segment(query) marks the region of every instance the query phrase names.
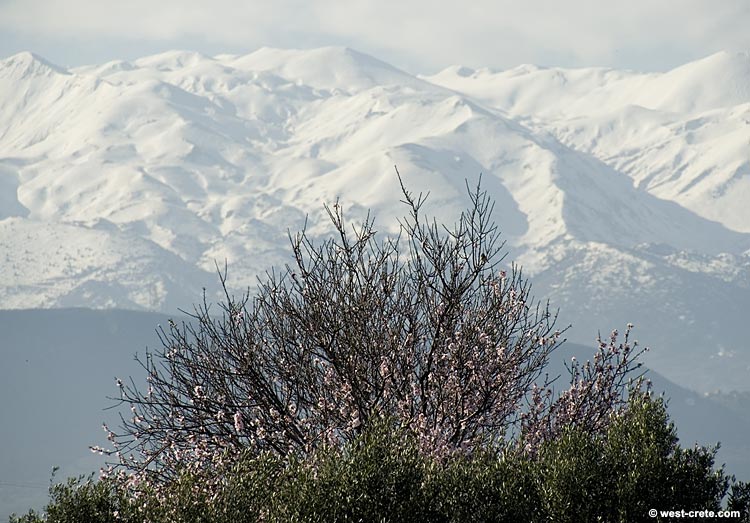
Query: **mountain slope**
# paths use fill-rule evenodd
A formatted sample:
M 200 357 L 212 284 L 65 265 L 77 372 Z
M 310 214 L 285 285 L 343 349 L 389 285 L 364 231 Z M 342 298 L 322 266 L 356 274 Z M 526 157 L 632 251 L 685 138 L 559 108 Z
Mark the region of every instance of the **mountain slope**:
M 721 52 L 664 73 L 645 74 L 593 68 L 573 70 L 524 66 L 508 71 L 473 70 L 452 67 L 425 80 L 465 93 L 506 112 L 536 128 L 546 130 L 571 148 L 591 154 L 614 169 L 631 177 L 635 185 L 660 198 L 676 202 L 699 215 L 741 232 L 750 232 L 750 211 L 746 204 L 750 197 L 750 54 Z
M 563 70 L 523 66 L 503 73 L 452 68 L 430 78 L 419 78 L 351 49 L 283 50 L 264 48 L 248 55 L 210 57 L 183 51 L 65 70 L 27 52 L 0 61 L 0 161 L 0 244 L 0 294 L 4 308 L 77 306 L 120 307 L 173 311 L 199 300 L 204 286 L 215 297 L 216 265 L 229 264 L 231 286 L 242 291 L 264 270 L 290 261 L 287 234 L 307 222 L 312 237 L 329 234 L 323 205 L 338 198 L 355 221 L 371 207 L 382 232 L 394 232 L 404 211 L 393 166 L 397 165 L 411 191 L 430 191 L 428 211 L 450 221 L 466 205 L 464 179 L 473 184 L 482 172 L 484 186 L 497 202 L 495 216 L 508 241 L 512 259 L 522 263 L 539 293 L 563 308 L 561 319 L 574 321 L 571 338 L 588 342 L 595 334 L 634 321 L 654 348 L 651 361 L 659 372 L 703 390 L 749 386 L 750 352 L 739 313 L 750 303 L 750 227 L 748 151 L 750 105 L 748 56 L 723 53 L 659 75 L 597 69 Z M 717 371 L 707 375 L 698 368 L 707 361 Z

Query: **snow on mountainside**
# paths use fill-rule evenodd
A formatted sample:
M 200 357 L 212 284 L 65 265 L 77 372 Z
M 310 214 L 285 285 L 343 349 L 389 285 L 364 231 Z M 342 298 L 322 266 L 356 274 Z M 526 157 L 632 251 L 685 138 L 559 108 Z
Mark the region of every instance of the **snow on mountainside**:
M 458 90 L 511 114 L 535 128 L 549 131 L 560 141 L 579 151 L 588 153 L 620 172 L 631 177 L 635 185 L 660 198 L 676 202 L 699 215 L 741 232 L 750 232 L 750 208 L 746 204 L 750 199 L 750 55 L 722 52 L 662 74 L 645 74 L 599 69 L 542 69 L 527 65 L 505 72 L 477 71 L 452 67 L 425 80 Z
M 656 347 L 651 357 L 657 371 L 700 390 L 749 387 L 750 352 L 741 317 L 750 306 L 750 185 L 750 57 L 721 53 L 659 75 L 597 69 L 546 69 L 529 66 L 498 72 L 452 67 L 432 77 L 419 78 L 351 49 L 280 50 L 263 48 L 245 56 L 209 56 L 180 51 L 65 70 L 27 52 L 0 61 L 0 294 L 4 308 L 78 306 L 143 308 L 170 311 L 200 299 L 201 287 L 216 288 L 215 263 L 229 262 L 231 283 L 241 289 L 268 267 L 289 261 L 286 233 L 301 227 L 307 214 L 312 235 L 328 234 L 322 204 L 339 197 L 355 219 L 372 207 L 381 230 L 396 230 L 395 218 L 403 213 L 393 166 L 397 165 L 409 189 L 430 192 L 430 210 L 450 220 L 466 204 L 464 179 L 474 183 L 479 175 L 497 202 L 496 215 L 512 254 L 533 278 L 538 293 L 562 307 L 561 319 L 575 323 L 570 338 L 587 342 L 597 333 L 635 321 L 639 337 Z
M 531 65 L 524 65 L 505 71 L 486 69 L 475 70 L 459 66 L 450 67 L 423 80 L 473 95 L 514 114 L 575 117 L 596 115 L 630 106 L 636 106 L 650 110 L 679 113 L 700 112 L 746 104 L 750 101 L 750 53 L 719 52 L 706 58 L 679 67 L 664 73 L 642 73 L 601 68 L 568 69 L 560 68 L 544 68 Z
M 91 224 L 87 226 L 49 222 L 36 222 L 14 218 L 0 220 L 0 242 L 4 252 L 0 255 L 4 284 L 0 289 L 0 300 L 5 308 L 46 308 L 52 306 L 86 306 L 96 308 L 127 307 L 133 309 L 143 308 L 175 310 L 194 300 L 199 294 L 202 281 L 210 281 L 211 275 L 197 269 L 177 256 L 134 234 L 123 233 L 109 224 Z M 50 295 L 59 296 L 50 304 Z

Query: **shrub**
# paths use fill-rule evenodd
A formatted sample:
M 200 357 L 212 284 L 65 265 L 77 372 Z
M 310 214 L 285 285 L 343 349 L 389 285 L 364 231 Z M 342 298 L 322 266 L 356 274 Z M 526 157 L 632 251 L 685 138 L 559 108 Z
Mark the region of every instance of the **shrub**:
M 616 502 L 620 508 L 619 517 L 623 521 L 645 518 L 648 509 L 657 508 L 665 510 L 680 509 L 720 509 L 722 499 L 728 491 L 729 480 L 722 468 L 714 470 L 716 448 L 700 447 L 685 449 L 679 446 L 674 425 L 669 420 L 663 399 L 651 399 L 647 394 L 637 394 L 630 400 L 630 408 L 619 415 L 607 433 L 607 463 L 612 476 L 617 479 L 614 490 Z
M 50 500 L 42 515 L 31 510 L 25 515 L 21 516 L 11 515 L 10 523 L 40 523 L 46 521 L 50 523 L 108 523 L 130 504 L 124 491 L 119 490 L 113 483 L 104 481 L 94 481 L 93 476 L 79 476 L 60 483 L 52 483 L 49 490 Z M 52 479 L 54 482 L 54 470 Z
M 648 516 L 648 509 L 719 509 L 730 479 L 713 465 L 713 448 L 681 449 L 661 399 L 637 392 L 628 399 L 628 408 L 617 415 L 605 433 L 595 434 L 572 425 L 531 454 L 513 446 L 441 458 L 422 454 L 416 436 L 387 419 L 374 420 L 358 437 L 342 446 L 321 446 L 311 453 L 285 456 L 247 453 L 228 466 L 220 481 L 208 477 L 214 488 L 209 494 L 204 488 L 206 474 L 188 472 L 158 489 L 145 491 L 135 500 L 122 484 L 107 479 L 97 483 L 78 480 L 56 486 L 46 513 L 49 522 L 85 521 L 242 523 L 247 522 L 433 522 L 438 523 L 476 521 L 499 522 L 625 522 L 660 521 Z M 748 484 L 734 483 L 728 508 L 747 512 Z M 38 514 L 11 521 L 33 523 L 44 521 Z
M 747 482 L 735 481 L 732 485 L 727 506 L 728 510 L 738 510 L 743 515 L 740 523 L 750 523 L 750 483 Z
M 379 421 L 373 423 L 356 439 L 343 447 L 321 447 L 308 460 L 295 462 L 288 470 L 286 480 L 274 505 L 272 513 L 280 521 L 424 521 L 425 505 L 421 490 L 425 475 L 427 461 L 418 451 L 415 441 L 402 430 L 394 430 L 391 423 Z

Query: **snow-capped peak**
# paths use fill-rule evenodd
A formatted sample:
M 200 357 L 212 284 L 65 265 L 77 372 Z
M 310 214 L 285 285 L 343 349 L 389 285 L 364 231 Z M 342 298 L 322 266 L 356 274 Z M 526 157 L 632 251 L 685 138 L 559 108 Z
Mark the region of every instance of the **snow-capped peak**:
M 37 76 L 50 76 L 56 74 L 61 74 L 66 75 L 70 73 L 67 70 L 50 62 L 36 54 L 31 52 L 21 52 L 0 61 L 0 73 L 4 78 L 20 80 Z

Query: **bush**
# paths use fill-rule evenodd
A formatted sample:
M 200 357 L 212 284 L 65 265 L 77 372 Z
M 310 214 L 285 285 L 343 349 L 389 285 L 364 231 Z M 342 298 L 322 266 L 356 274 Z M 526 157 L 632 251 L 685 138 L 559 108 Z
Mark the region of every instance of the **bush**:
M 20 516 L 13 515 L 9 518 L 11 523 L 40 523 L 44 521 L 52 523 L 110 523 L 129 503 L 124 491 L 119 490 L 113 483 L 104 481 L 100 482 L 94 481 L 93 477 L 80 476 L 75 478 L 70 478 L 63 483 L 51 484 L 49 491 L 50 501 L 42 515 L 30 510 L 26 515 Z
M 727 506 L 728 510 L 738 510 L 743 516 L 740 523 L 750 523 L 750 482 L 734 482 L 731 488 L 730 494 Z
M 109 479 L 96 483 L 78 480 L 55 486 L 45 514 L 49 522 L 87 521 L 164 522 L 339 522 L 350 521 L 377 522 L 417 521 L 424 522 L 548 522 L 621 522 L 660 521 L 648 516 L 648 509 L 718 509 L 729 487 L 729 477 L 714 468 L 714 448 L 683 449 L 679 446 L 662 400 L 637 392 L 628 399 L 628 409 L 617 415 L 604 434 L 593 434 L 573 425 L 542 445 L 535 454 L 512 446 L 442 459 L 421 453 L 417 439 L 391 420 L 380 419 L 344 446 L 322 446 L 309 455 L 246 454 L 228 467 L 220 482 L 208 477 L 215 490 L 205 491 L 206 476 L 189 472 L 159 489 L 144 492 L 135 500 L 122 485 Z M 728 509 L 747 511 L 748 489 L 745 483 L 734 483 Z M 44 520 L 38 514 L 11 521 L 33 523 Z
M 607 514 L 609 506 L 608 491 L 610 475 L 605 462 L 601 459 L 604 454 L 604 443 L 598 438 L 594 438 L 575 427 L 569 427 L 556 439 L 545 443 L 539 453 L 539 469 L 537 473 L 537 486 L 544 514 L 559 522 L 577 522 L 596 521 L 598 517 Z
M 459 456 L 444 464 L 432 464 L 424 486 L 428 517 L 426 521 L 446 522 L 485 521 L 491 522 L 536 521 L 542 514 L 536 484 L 537 464 L 514 449 L 508 448 L 502 451 L 478 453 L 470 457 Z
M 381 422 L 373 424 L 355 440 L 342 448 L 336 447 L 321 448 L 308 460 L 295 462 L 287 471 L 286 480 L 274 505 L 272 514 L 280 521 L 419 521 L 424 519 L 425 504 L 421 492 L 427 461 L 418 451 L 414 440 L 400 430 L 393 430 L 392 424 Z
M 724 474 L 723 467 L 714 469 L 716 451 L 718 447 L 699 447 L 684 449 L 679 446 L 674 425 L 670 423 L 663 399 L 653 400 L 645 395 L 636 395 L 630 402 L 631 406 L 609 430 L 609 461 L 611 470 L 618 480 L 616 487 L 618 504 L 627 511 L 620 514 L 623 520 L 641 517 L 649 508 L 678 509 L 705 509 L 720 510 L 721 502 L 729 487 L 729 477 Z

